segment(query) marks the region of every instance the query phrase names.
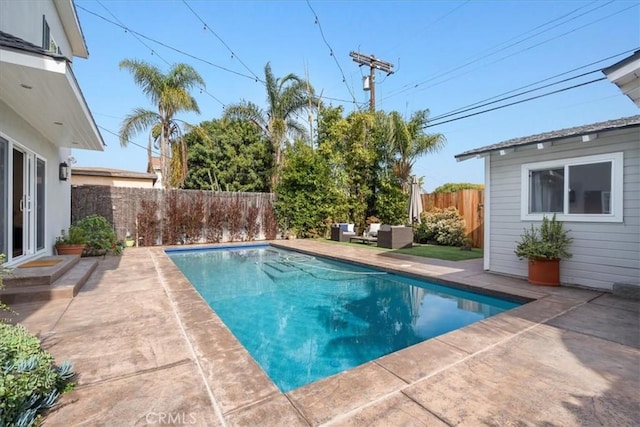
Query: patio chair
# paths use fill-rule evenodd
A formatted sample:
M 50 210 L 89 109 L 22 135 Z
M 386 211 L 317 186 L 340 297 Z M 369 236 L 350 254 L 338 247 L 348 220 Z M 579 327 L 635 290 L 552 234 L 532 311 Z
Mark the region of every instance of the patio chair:
M 355 230 L 354 228 L 354 224 L 344 223 L 339 223 L 331 225 L 331 240 L 335 241 L 344 242 L 349 242 L 350 237 L 356 236 Z
M 413 239 L 413 227 L 383 225 L 378 232 L 378 247 L 393 249 L 404 248 L 408 248 L 412 247 Z

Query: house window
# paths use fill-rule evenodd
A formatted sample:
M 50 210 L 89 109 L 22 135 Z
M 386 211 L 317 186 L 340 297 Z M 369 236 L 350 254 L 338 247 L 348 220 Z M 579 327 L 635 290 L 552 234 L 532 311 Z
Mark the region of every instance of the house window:
M 526 164 L 522 165 L 521 220 L 541 220 L 544 215 L 555 213 L 559 219 L 571 221 L 622 222 L 623 216 L 623 152 Z
M 50 28 L 48 24 L 44 15 L 43 16 L 43 37 L 42 48 L 48 51 L 56 53 L 61 55 L 61 51 L 50 32 Z

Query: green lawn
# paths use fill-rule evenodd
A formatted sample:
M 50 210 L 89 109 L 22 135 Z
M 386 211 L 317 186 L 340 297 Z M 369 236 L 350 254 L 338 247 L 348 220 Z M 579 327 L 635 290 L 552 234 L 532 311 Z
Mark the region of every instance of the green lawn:
M 351 243 L 345 242 L 336 242 L 325 239 L 322 240 L 346 246 L 356 246 L 381 251 L 388 251 L 410 255 L 452 261 L 459 261 L 479 258 L 483 258 L 483 250 L 478 248 L 474 248 L 470 251 L 462 250 L 458 247 L 453 247 L 424 244 L 414 244 L 413 248 L 395 249 L 387 249 L 378 247 L 374 244 Z

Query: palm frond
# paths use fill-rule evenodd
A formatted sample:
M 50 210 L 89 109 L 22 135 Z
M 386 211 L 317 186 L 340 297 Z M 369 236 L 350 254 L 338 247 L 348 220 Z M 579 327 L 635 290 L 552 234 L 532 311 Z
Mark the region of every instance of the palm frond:
M 161 118 L 158 113 L 140 108 L 136 108 L 133 112 L 125 117 L 121 126 L 119 134 L 121 146 L 125 147 L 132 138 L 139 133 L 147 129 L 157 123 L 161 122 Z

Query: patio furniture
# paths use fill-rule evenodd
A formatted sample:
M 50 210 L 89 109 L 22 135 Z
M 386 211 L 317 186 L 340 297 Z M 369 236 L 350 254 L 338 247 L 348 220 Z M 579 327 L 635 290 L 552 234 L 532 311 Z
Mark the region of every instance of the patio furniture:
M 367 228 L 363 234 L 363 236 L 376 237 L 377 237 L 378 231 L 380 230 L 381 224 L 379 223 L 371 223 Z
M 393 249 L 404 248 L 408 248 L 412 247 L 413 239 L 413 228 L 404 226 L 395 226 L 383 225 L 377 233 L 378 243 L 378 247 Z
M 331 240 L 335 241 L 344 242 L 349 242 L 350 237 L 355 237 L 356 235 L 354 228 L 354 224 L 342 223 L 338 223 L 340 224 L 335 224 L 331 226 Z
M 354 237 L 349 237 L 349 241 L 350 243 L 355 241 L 356 242 L 364 243 L 368 244 L 377 242 L 377 237 L 369 236 L 356 236 Z

